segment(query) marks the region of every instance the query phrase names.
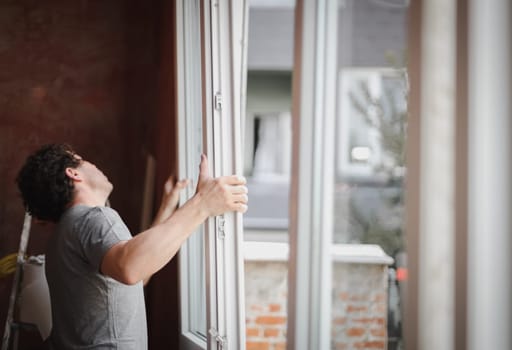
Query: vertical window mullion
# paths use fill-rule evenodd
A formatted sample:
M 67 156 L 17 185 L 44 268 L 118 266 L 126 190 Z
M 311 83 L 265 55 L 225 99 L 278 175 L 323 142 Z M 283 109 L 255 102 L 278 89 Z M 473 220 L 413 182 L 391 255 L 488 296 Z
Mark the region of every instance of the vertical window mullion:
M 510 92 L 512 87 L 512 49 L 511 45 L 512 29 L 512 7 L 509 1 L 490 1 L 486 2 L 473 0 L 468 2 L 469 17 L 468 50 L 468 156 L 468 196 L 467 307 L 467 341 L 468 349 L 473 350 L 482 348 L 497 349 L 510 349 L 512 345 L 510 326 L 512 322 L 512 299 L 510 295 L 510 288 L 512 284 L 510 249 L 512 245 L 512 220 L 510 215 L 512 208 L 512 143 L 511 138 L 512 132 Z
M 456 201 L 456 157 L 463 156 L 458 154 L 455 142 L 456 132 L 455 104 L 456 98 L 456 1 L 424 1 L 411 6 L 411 47 L 410 78 L 411 82 L 410 113 L 408 126 L 406 211 L 408 216 L 406 229 L 410 274 L 411 278 L 407 282 L 407 304 L 405 318 L 406 348 L 437 349 L 453 349 L 456 316 L 455 312 L 455 245 L 462 242 L 455 242 L 455 216 L 457 208 L 461 203 Z
M 289 286 L 288 349 L 330 349 L 331 261 L 331 251 L 333 216 L 334 154 L 334 126 L 336 106 L 335 101 L 337 63 L 336 59 L 337 11 L 337 1 L 332 0 L 320 1 L 303 0 L 297 3 L 296 11 L 295 65 L 293 93 L 293 141 L 290 224 L 290 263 Z

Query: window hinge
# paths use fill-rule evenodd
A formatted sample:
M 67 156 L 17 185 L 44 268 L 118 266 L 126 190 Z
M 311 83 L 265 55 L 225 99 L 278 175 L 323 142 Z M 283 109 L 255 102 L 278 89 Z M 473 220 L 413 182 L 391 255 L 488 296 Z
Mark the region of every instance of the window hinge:
M 222 110 L 222 96 L 220 92 L 217 92 L 214 96 L 214 105 L 216 110 Z
M 217 220 L 217 226 L 218 238 L 220 239 L 224 239 L 225 237 L 225 221 L 224 216 L 219 216 Z
M 219 349 L 223 350 L 227 349 L 227 340 L 225 336 L 221 336 L 216 329 L 212 328 L 209 331 L 209 333 L 217 343 Z

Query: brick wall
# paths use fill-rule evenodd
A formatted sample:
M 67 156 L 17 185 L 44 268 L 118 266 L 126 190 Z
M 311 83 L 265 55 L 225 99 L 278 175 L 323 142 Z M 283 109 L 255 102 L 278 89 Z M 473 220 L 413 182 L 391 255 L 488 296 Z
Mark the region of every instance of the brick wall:
M 336 350 L 387 349 L 387 298 L 388 272 L 386 259 L 381 259 L 363 261 L 346 257 L 340 261 L 334 257 L 333 275 L 332 342 L 331 348 Z M 285 256 L 278 262 L 275 255 L 267 260 L 263 258 L 253 259 L 256 254 L 251 252 L 252 259 L 246 257 L 245 268 L 246 315 L 246 340 L 247 350 L 273 350 L 286 348 L 287 298 L 287 285 L 288 263 Z
M 287 297 L 287 275 L 288 271 L 286 262 L 246 261 L 245 266 L 246 315 L 246 328 L 247 350 L 278 350 L 286 348 L 286 329 L 287 315 L 286 311 Z
M 333 302 L 332 329 L 333 349 L 341 350 L 350 349 L 386 349 L 387 337 L 387 267 L 382 265 L 366 264 L 336 263 L 333 270 Z

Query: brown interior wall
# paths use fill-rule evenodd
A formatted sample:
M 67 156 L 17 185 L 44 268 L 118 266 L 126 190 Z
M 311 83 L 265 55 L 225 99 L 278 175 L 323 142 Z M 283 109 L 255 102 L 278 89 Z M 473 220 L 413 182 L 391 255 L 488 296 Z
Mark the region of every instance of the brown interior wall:
M 173 83 L 172 8 L 169 1 L 73 1 L 57 0 L 41 1 L 19 0 L 0 2 L 0 257 L 17 251 L 23 216 L 23 209 L 14 181 L 17 172 L 28 154 L 42 144 L 53 142 L 68 142 L 82 155 L 102 169 L 115 186 L 110 202 L 125 220 L 132 233 L 139 232 L 145 161 L 148 151 L 157 156 L 157 186 L 161 189 L 165 177 L 174 169 Z M 154 298 L 176 299 L 176 267 L 172 264 L 151 282 L 148 291 L 148 320 L 167 324 L 149 327 L 155 339 L 177 339 L 177 311 L 163 308 L 165 316 L 155 315 L 156 305 L 161 304 Z M 35 225 L 32 230 L 29 245 L 29 254 L 42 254 L 52 227 Z M 11 286 L 11 278 L 0 280 L 0 333 L 3 329 Z M 152 341 L 154 349 L 160 348 L 159 341 Z M 176 301 L 167 305 L 172 308 L 178 307 Z
M 159 203 L 163 186 L 168 176 L 176 174 L 177 164 L 177 140 L 175 136 L 177 135 L 176 115 L 176 74 L 175 69 L 176 65 L 175 54 L 175 9 L 174 2 L 164 0 L 160 0 L 160 27 L 158 31 L 159 59 L 157 103 L 157 118 L 154 144 L 157 163 L 156 176 L 156 202 Z M 146 288 L 146 305 L 148 312 L 148 332 L 150 349 L 179 349 L 179 341 L 178 264 L 176 257 L 161 270 L 153 276 Z

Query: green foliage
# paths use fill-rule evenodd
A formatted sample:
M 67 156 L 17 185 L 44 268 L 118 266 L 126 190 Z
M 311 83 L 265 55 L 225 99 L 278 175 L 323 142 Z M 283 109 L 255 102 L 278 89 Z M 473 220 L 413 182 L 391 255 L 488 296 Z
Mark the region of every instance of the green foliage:
M 402 177 L 397 178 L 396 172 L 397 168 L 405 169 L 406 161 L 405 144 L 406 146 L 408 112 L 406 106 L 408 95 L 407 73 L 405 69 L 397 68 L 397 78 L 400 83 L 401 89 L 398 94 L 390 89 L 385 89 L 379 97 L 374 96 L 370 90 L 368 83 L 363 82 L 357 87 L 357 91 L 352 91 L 349 96 L 352 103 L 357 112 L 362 116 L 365 123 L 371 128 L 377 131 L 383 154 L 391 160 L 378 165 L 375 171 L 387 174 L 389 179 L 397 186 L 402 186 Z M 360 240 L 365 243 L 378 244 L 391 256 L 404 249 L 404 241 L 402 229 L 402 225 L 387 225 L 377 213 L 362 215 L 361 210 L 352 203 L 351 208 L 351 227 L 358 231 Z M 382 205 L 381 212 L 388 213 L 392 216 L 403 218 L 403 191 L 401 188 L 395 195 L 384 195 L 382 190 L 379 195 Z M 389 60 L 397 67 L 395 56 L 390 56 Z
M 381 96 L 377 97 L 373 97 L 367 82 L 361 82 L 358 87 L 358 93 L 351 91 L 349 97 L 354 107 L 359 113 L 368 126 L 378 132 L 383 151 L 386 155 L 392 159 L 393 167 L 405 167 L 405 150 L 407 123 L 407 109 L 398 105 L 396 95 L 389 89 L 385 89 Z M 399 98 L 406 102 L 408 97 L 405 70 L 398 70 L 399 74 L 399 78 L 404 87 Z M 390 165 L 381 164 L 377 170 L 393 174 L 393 170 Z

